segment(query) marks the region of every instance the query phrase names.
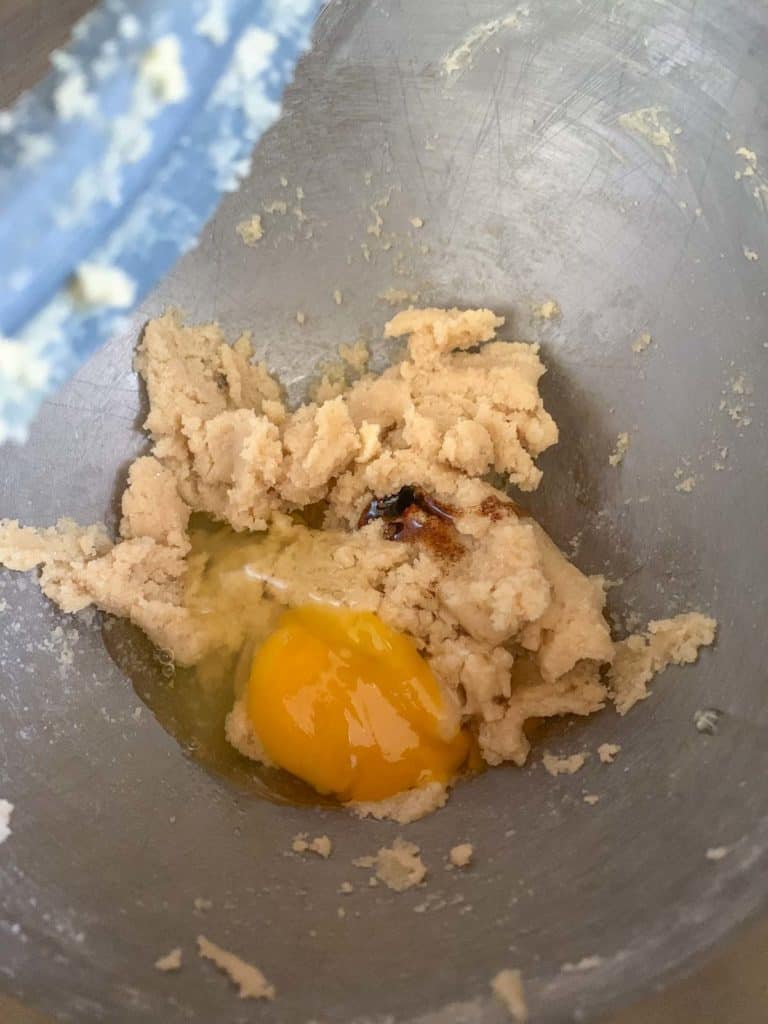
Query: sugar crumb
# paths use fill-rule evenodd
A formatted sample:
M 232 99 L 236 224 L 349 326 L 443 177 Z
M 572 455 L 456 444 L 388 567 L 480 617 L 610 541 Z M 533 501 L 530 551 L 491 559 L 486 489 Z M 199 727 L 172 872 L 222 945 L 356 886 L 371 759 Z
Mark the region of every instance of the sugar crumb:
M 719 861 L 725 858 L 730 853 L 730 849 L 724 845 L 719 847 L 709 848 L 706 852 L 706 858 L 711 861 Z
M 368 347 L 362 339 L 360 339 L 351 345 L 340 343 L 338 350 L 340 359 L 345 363 L 353 370 L 358 373 L 362 373 L 366 370 L 370 357 L 370 352 Z
M 410 218 L 410 222 L 413 227 L 417 229 L 421 229 L 424 225 L 424 221 L 423 218 L 416 216 Z
M 593 806 L 599 802 L 601 796 L 594 794 L 585 794 L 583 798 L 583 802 L 591 806 Z

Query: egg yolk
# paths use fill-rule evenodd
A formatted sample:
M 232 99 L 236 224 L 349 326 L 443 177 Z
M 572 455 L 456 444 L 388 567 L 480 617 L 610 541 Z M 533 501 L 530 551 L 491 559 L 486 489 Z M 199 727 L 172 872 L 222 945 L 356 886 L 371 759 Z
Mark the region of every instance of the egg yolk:
M 447 784 L 466 759 L 471 744 L 467 733 L 459 729 L 457 718 L 449 715 L 439 684 L 409 637 L 388 627 L 375 614 L 313 605 L 285 611 L 274 631 L 256 653 L 252 664 L 246 700 L 248 715 L 270 760 L 308 783 L 318 791 L 346 801 L 381 800 L 405 790 L 436 781 Z

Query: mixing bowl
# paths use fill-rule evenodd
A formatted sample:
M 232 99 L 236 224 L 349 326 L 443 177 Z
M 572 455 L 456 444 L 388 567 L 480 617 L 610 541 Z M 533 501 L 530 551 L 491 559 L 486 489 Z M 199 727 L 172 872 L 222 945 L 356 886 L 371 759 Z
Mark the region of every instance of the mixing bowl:
M 602 766 L 594 755 L 576 776 L 551 778 L 535 757 L 526 769 L 494 769 L 458 787 L 444 811 L 406 828 L 432 870 L 426 887 L 403 894 L 363 886 L 340 896 L 341 882 L 360 879 L 350 861 L 391 841 L 402 828 L 357 820 L 337 810 L 262 799 L 237 772 L 221 773 L 175 739 L 141 701 L 161 671 L 134 634 L 87 614 L 62 618 L 24 576 L 0 576 L 3 627 L 0 633 L 2 793 L 15 804 L 12 835 L 2 848 L 2 975 L 5 994 L 70 1021 L 321 1021 L 327 1024 L 501 1024 L 505 1011 L 490 995 L 489 980 L 502 967 L 520 968 L 535 1022 L 596 1021 L 686 965 L 762 906 L 768 887 L 768 751 L 764 694 L 768 480 L 766 265 L 768 261 L 768 9 L 757 0 L 533 2 L 529 4 L 343 0 L 326 5 L 279 122 L 257 148 L 252 175 L 238 194 L 227 197 L 199 242 L 112 341 L 40 412 L 27 445 L 0 452 L 0 514 L 43 525 L 63 515 L 112 523 L 126 465 L 143 447 L 144 398 L 131 367 L 132 348 L 144 320 L 175 304 L 193 321 L 217 318 L 230 334 L 252 328 L 257 349 L 295 398 L 340 342 L 380 337 L 390 288 L 418 294 L 420 303 L 491 307 L 507 316 L 507 336 L 540 342 L 546 363 L 545 400 L 561 427 L 561 443 L 542 459 L 545 481 L 528 505 L 582 568 L 610 578 L 610 611 L 618 628 L 692 608 L 711 611 L 721 621 L 718 645 L 693 668 L 665 672 L 650 699 L 623 719 L 611 712 L 547 730 L 537 746 L 568 753 L 612 741 L 623 748 L 615 764 Z M 259 965 L 279 990 L 275 1004 L 242 1004 L 210 966 L 194 962 L 194 937 L 200 933 Z M 23 52 L 2 66 L 8 90 L 22 62 L 34 68 L 53 38 L 25 34 Z M 290 853 L 297 832 L 331 835 L 336 848 L 328 861 Z M 475 844 L 475 865 L 465 872 L 443 870 L 447 850 L 463 839 Z M 185 967 L 170 976 L 154 970 L 155 958 L 178 944 L 186 949 Z M 264 218 L 264 238 L 246 248 L 235 226 L 256 212 Z M 608 464 L 620 432 L 631 437 L 622 465 Z M 694 717 L 713 708 L 714 734 L 696 730 Z M 545 320 L 534 311 L 551 298 L 562 316 Z M 653 340 L 641 353 L 632 345 L 646 331 Z

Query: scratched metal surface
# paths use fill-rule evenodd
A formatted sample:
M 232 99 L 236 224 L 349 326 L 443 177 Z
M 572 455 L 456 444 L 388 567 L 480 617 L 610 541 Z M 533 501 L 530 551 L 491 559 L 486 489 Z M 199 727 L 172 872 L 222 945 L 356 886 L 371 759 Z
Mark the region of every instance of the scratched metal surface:
M 141 703 L 106 651 L 98 621 L 62 621 L 24 578 L 0 576 L 4 607 L 0 646 L 0 760 L 4 795 L 17 805 L 1 858 L 0 978 L 7 994 L 67 1021 L 240 1021 L 429 1024 L 501 1024 L 505 1013 L 489 998 L 488 979 L 503 966 L 523 970 L 533 1021 L 602 1020 L 698 958 L 766 902 L 768 811 L 765 681 L 766 344 L 768 11 L 760 2 L 537 3 L 527 11 L 494 1 L 407 3 L 332 2 L 318 25 L 316 50 L 302 65 L 282 119 L 258 148 L 251 181 L 224 204 L 200 243 L 135 317 L 135 325 L 172 302 L 194 319 L 217 317 L 230 331 L 253 327 L 258 350 L 296 393 L 339 342 L 378 334 L 389 310 L 377 297 L 390 287 L 419 292 L 424 302 L 491 305 L 509 317 L 509 335 L 540 341 L 549 367 L 545 398 L 562 427 L 562 443 L 544 459 L 545 483 L 531 505 L 559 542 L 573 545 L 579 565 L 625 582 L 611 591 L 612 613 L 628 609 L 643 620 L 694 606 L 709 608 L 722 620 L 720 643 L 695 670 L 667 673 L 649 702 L 621 721 L 611 713 L 554 732 L 546 742 L 563 753 L 617 741 L 624 749 L 611 769 L 591 761 L 573 778 L 550 779 L 540 767 L 489 773 L 458 789 L 445 811 L 408 829 L 432 869 L 427 888 L 398 896 L 365 886 L 340 898 L 340 882 L 360 879 L 349 862 L 397 833 L 327 811 L 275 807 L 207 772 L 181 752 Z M 138 428 L 142 400 L 130 367 L 135 331 L 113 340 L 42 413 L 28 447 L 0 452 L 0 514 L 45 524 L 66 513 L 86 522 L 111 515 L 127 461 L 145 445 Z M 193 959 L 198 932 L 258 963 L 279 989 L 275 1006 L 239 1004 L 221 977 Z M 337 847 L 330 861 L 300 862 L 285 853 L 297 831 L 331 834 Z M 465 873 L 443 871 L 445 852 L 458 837 L 476 844 L 476 865 Z M 655 140 L 621 126 L 621 114 L 659 107 Z M 261 210 L 266 236 L 255 248 L 242 246 L 235 224 Z M 151 965 L 177 943 L 186 949 L 182 973 L 162 977 Z M 692 714 L 710 705 L 723 711 L 716 736 L 697 734 Z M 632 439 L 622 467 L 609 467 L 607 457 L 622 430 Z M 562 318 L 543 322 L 531 313 L 549 297 L 560 302 Z M 590 971 L 561 970 L 593 955 L 602 961 Z M 644 354 L 630 348 L 642 330 L 654 337 Z M 662 1020 L 664 1008 L 652 1002 L 643 1019 Z M 723 860 L 707 860 L 707 848 L 728 847 Z M 213 901 L 205 913 L 193 908 L 198 895 Z

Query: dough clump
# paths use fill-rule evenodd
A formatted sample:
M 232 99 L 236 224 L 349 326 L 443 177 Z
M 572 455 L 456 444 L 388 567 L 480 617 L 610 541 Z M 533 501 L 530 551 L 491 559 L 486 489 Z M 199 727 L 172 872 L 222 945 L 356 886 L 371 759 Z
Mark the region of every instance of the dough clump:
M 542 477 L 535 458 L 557 441 L 557 427 L 542 403 L 537 384 L 545 371 L 536 345 L 495 340 L 503 320 L 488 310 L 408 309 L 388 321 L 385 336 L 408 337 L 406 356 L 379 375 L 365 374 L 340 394 L 289 411 L 279 384 L 258 361 L 247 334 L 228 344 L 217 325 L 185 326 L 174 312 L 146 324 L 135 364 L 146 384 L 150 408 L 145 424 L 152 450 L 132 463 L 123 497 L 119 537 L 113 541 L 101 525 L 80 526 L 67 519 L 46 530 L 0 521 L 0 563 L 18 571 L 39 567 L 41 589 L 66 612 L 92 605 L 133 622 L 181 666 L 236 656 L 251 635 L 268 630 L 280 609 L 318 600 L 376 612 L 387 624 L 410 635 L 436 675 L 457 715 L 472 725 L 484 761 L 524 763 L 531 747 L 524 728 L 529 719 L 597 712 L 611 696 L 622 714 L 647 694 L 647 682 L 667 664 L 694 661 L 699 645 L 713 642 L 714 622 L 697 613 L 650 624 L 649 633 L 614 645 L 603 612 L 605 593 L 602 577 L 587 577 L 568 561 L 534 520 L 487 480 L 501 475 L 522 491 L 534 490 Z M 370 502 L 414 486 L 452 512 L 451 545 L 393 542 L 381 519 L 359 525 Z M 445 788 L 431 785 L 376 804 L 357 804 L 359 814 L 411 821 L 445 803 Z M 226 722 L 229 741 L 245 755 L 268 762 L 240 698 Z M 227 538 L 195 526 L 197 512 L 219 523 Z M 322 524 L 309 526 L 309 511 L 322 508 Z
M 393 843 L 391 847 L 384 847 L 379 850 L 375 859 L 376 877 L 389 888 L 397 892 L 403 892 L 421 883 L 427 875 L 427 869 L 420 856 L 420 850 L 417 845 L 398 837 Z

